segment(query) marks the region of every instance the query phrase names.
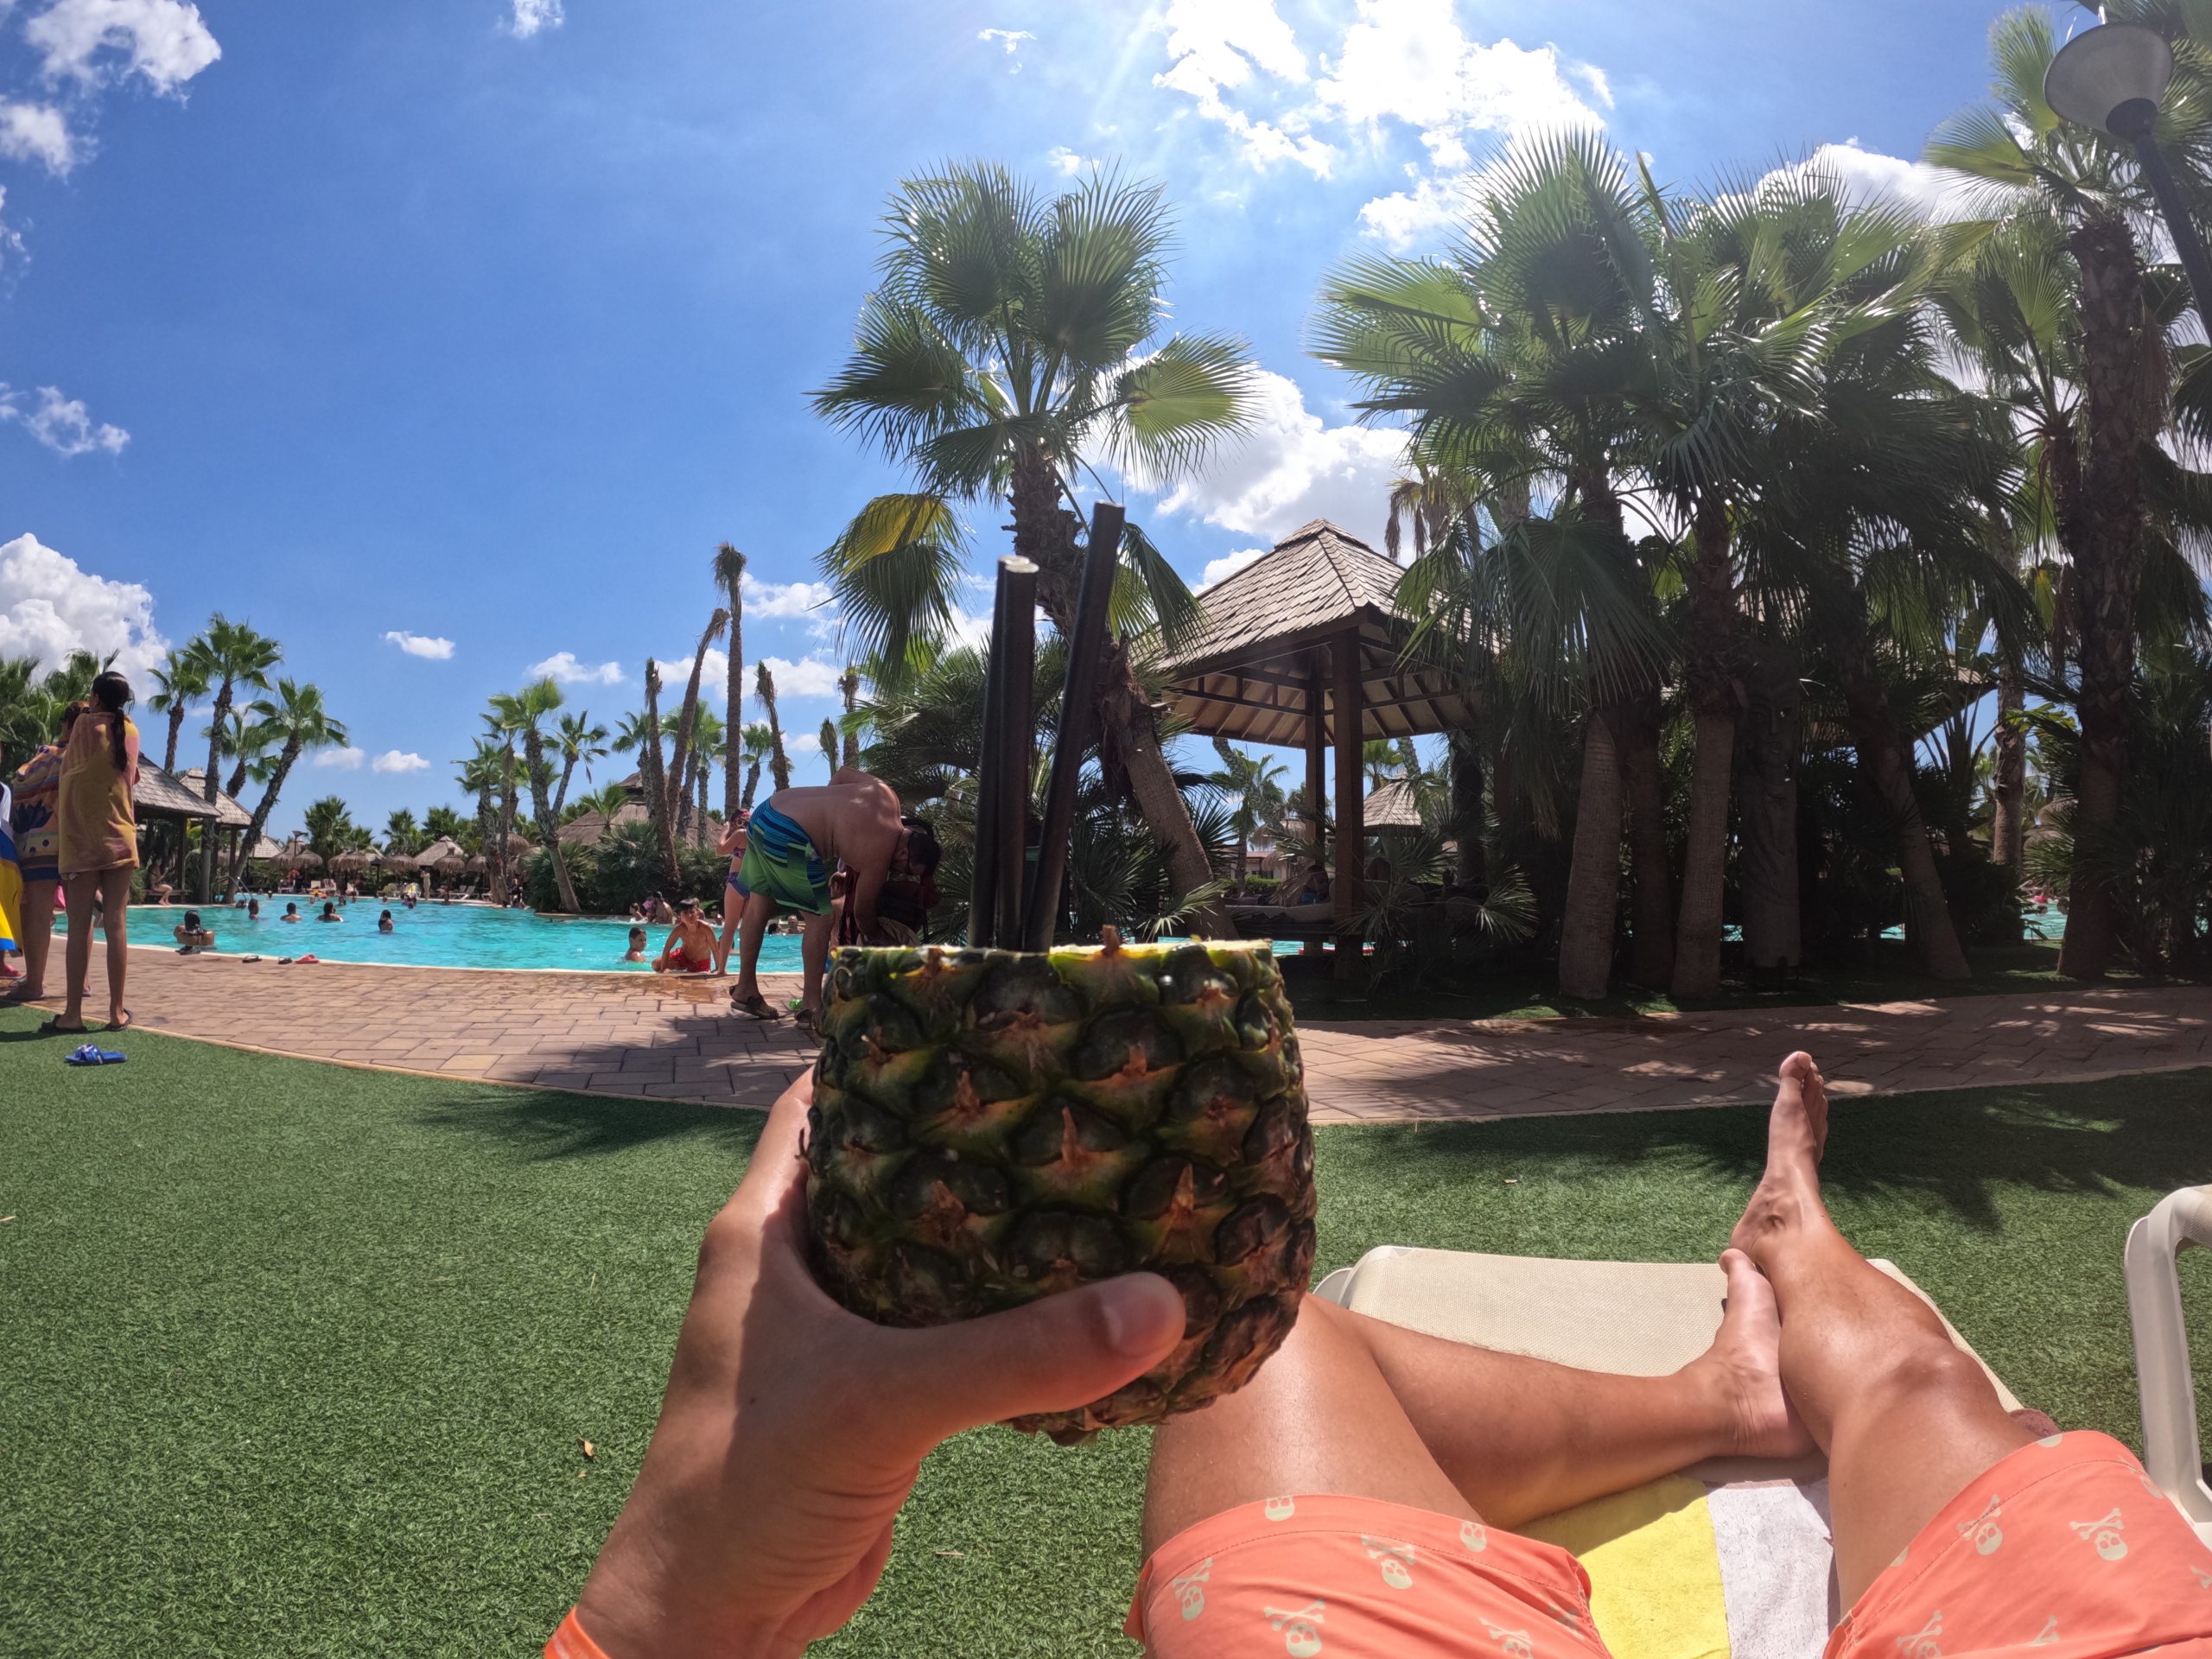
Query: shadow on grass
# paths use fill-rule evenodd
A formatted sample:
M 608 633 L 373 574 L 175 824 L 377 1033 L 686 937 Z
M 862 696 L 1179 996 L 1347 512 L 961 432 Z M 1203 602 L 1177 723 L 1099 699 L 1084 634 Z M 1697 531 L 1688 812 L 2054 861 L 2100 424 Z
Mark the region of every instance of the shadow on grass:
M 1976 1231 L 1999 1230 L 1998 1194 L 2005 1189 L 2103 1197 L 2164 1192 L 2212 1180 L 2212 1070 L 2083 1084 L 1997 1088 L 1834 1103 L 1823 1184 L 1838 1198 L 1904 1200 L 1923 1211 L 1941 1211 Z M 1418 1163 L 1430 1177 L 1495 1179 L 1497 1169 L 1514 1160 L 1543 1160 L 1556 1179 L 1571 1180 L 1578 1166 L 1594 1175 L 1659 1165 L 1750 1188 L 1764 1165 L 1767 1109 L 1743 1107 L 1446 1124 L 1330 1128 L 1332 1159 L 1384 1166 Z
M 673 1139 L 698 1138 L 749 1155 L 766 1119 L 762 1112 L 674 1100 L 634 1100 L 555 1091 L 487 1086 L 457 1095 L 416 1116 L 423 1126 L 506 1143 L 540 1160 L 606 1154 Z

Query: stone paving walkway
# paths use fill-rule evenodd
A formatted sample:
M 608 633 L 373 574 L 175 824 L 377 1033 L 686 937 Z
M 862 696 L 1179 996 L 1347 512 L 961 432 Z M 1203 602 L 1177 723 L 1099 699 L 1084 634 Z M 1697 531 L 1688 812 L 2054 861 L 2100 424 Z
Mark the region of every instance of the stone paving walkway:
M 1300 1025 L 1313 1116 L 1318 1122 L 1433 1121 L 1677 1108 L 1770 1098 L 1774 1065 L 1796 1047 L 1813 1051 L 1838 1094 L 1897 1093 L 1984 1084 L 2055 1082 L 2212 1065 L 2212 987 L 2090 990 L 1628 1019 L 1464 1021 L 1314 1021 Z M 140 1026 L 170 1034 L 342 1064 L 621 1096 L 764 1108 L 812 1062 L 812 1047 L 789 1021 L 766 1026 L 728 1011 L 728 980 L 672 980 L 647 976 L 491 972 L 341 964 L 291 967 L 134 950 L 130 999 Z M 104 1013 L 106 996 L 96 952 L 92 1014 Z M 796 980 L 762 981 L 772 1001 L 796 992 Z

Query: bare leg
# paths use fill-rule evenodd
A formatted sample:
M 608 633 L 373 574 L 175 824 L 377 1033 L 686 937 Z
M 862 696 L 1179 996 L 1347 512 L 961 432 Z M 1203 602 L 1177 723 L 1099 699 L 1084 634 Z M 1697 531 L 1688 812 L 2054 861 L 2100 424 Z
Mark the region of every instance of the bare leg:
M 1936 1315 L 1914 1295 L 1866 1263 L 1835 1228 L 1821 1201 L 1817 1166 L 1828 1128 L 1825 1088 L 1810 1056 L 1800 1052 L 1785 1060 L 1770 1125 L 1768 1166 L 1732 1242 L 1758 1264 L 1775 1287 L 1782 1313 L 1781 1368 L 1789 1396 L 1828 1458 L 1839 1584 L 1846 1605 L 1855 1600 L 1918 1531 L 1973 1479 L 2036 1435 L 2007 1414 L 1976 1362 L 1955 1346 Z
M 54 883 L 42 880 L 23 886 L 23 947 L 25 978 L 10 991 L 7 1001 L 36 1001 L 47 995 L 43 978 L 50 952 Z
M 109 987 L 109 1022 L 111 1029 L 124 1028 L 126 1014 L 124 995 L 127 969 L 127 914 L 132 872 L 128 867 L 103 871 L 98 878 L 104 907 L 106 943 L 105 963 Z
M 69 927 L 65 942 L 65 1011 L 54 1022 L 58 1030 L 76 1033 L 84 1031 L 83 1002 L 92 944 L 94 899 L 101 881 L 97 873 L 69 875 L 64 882 Z
M 1308 1298 L 1285 1345 L 1247 1388 L 1198 1414 L 1173 1419 L 1155 1432 L 1143 1532 L 1147 1552 L 1205 1517 L 1267 1497 L 1304 1492 L 1367 1497 L 1508 1526 L 1662 1476 L 1715 1454 L 1792 1455 L 1808 1445 L 1784 1402 L 1774 1360 L 1777 1332 L 1772 1293 L 1744 1257 L 1730 1253 L 1730 1307 L 1713 1351 L 1669 1377 L 1630 1377 L 1589 1372 L 1428 1338 Z
M 833 912 L 808 914 L 802 940 L 803 973 L 800 1019 L 811 1019 L 820 1011 L 822 982 L 832 931 Z
M 727 974 L 728 960 L 735 945 L 747 901 L 740 899 L 734 889 L 725 887 L 724 918 L 717 938 L 715 953 L 715 974 Z
M 760 993 L 756 977 L 758 959 L 766 926 L 775 912 L 775 901 L 765 893 L 755 892 L 746 899 L 741 914 L 739 936 L 740 974 L 731 994 L 734 1005 L 758 1002 L 766 1006 Z M 772 1013 L 768 1017 L 781 1017 Z

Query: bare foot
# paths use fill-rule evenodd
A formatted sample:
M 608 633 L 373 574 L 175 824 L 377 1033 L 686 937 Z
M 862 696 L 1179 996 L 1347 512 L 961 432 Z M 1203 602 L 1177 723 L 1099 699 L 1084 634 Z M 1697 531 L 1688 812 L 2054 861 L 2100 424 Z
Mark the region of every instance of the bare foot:
M 1789 1056 L 1779 1069 L 1777 1095 L 1770 1120 L 1768 1160 L 1764 1174 L 1731 1238 L 1731 1248 L 1746 1253 L 1756 1265 L 1762 1261 L 1762 1251 L 1810 1216 L 1821 1213 L 1818 1170 L 1827 1133 L 1827 1103 L 1823 1079 L 1810 1055 L 1801 1051 Z
M 1779 1354 L 1781 1324 L 1777 1296 L 1770 1284 L 1744 1252 L 1732 1249 L 1724 1253 L 1719 1263 L 1728 1281 L 1724 1317 L 1712 1347 L 1694 1364 L 1707 1372 L 1729 1427 L 1728 1455 L 1773 1459 L 1799 1458 L 1816 1449 L 1812 1437 L 1790 1405 L 1781 1382 Z

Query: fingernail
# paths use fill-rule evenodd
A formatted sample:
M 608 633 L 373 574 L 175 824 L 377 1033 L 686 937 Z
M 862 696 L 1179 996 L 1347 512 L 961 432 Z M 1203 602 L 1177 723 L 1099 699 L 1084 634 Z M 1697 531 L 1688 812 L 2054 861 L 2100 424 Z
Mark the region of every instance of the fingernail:
M 1101 1286 L 1100 1311 L 1107 1347 L 1117 1353 L 1134 1357 L 1149 1355 L 1157 1350 L 1169 1326 L 1179 1331 L 1185 1317 L 1182 1296 L 1165 1280 L 1152 1274 L 1137 1274 L 1117 1278 Z

